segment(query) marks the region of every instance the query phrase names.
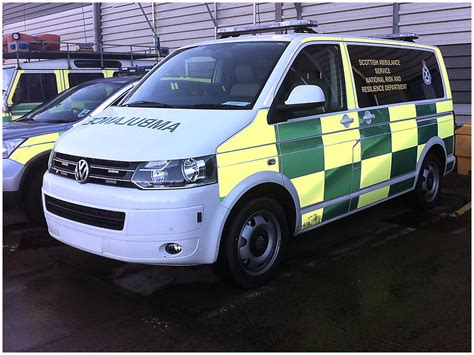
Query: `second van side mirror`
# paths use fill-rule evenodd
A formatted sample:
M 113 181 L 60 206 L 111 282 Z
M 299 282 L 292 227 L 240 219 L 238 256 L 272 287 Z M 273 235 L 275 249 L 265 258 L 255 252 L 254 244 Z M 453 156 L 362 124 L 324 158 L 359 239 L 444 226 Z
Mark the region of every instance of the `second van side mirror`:
M 291 92 L 288 98 L 283 105 L 279 105 L 277 109 L 284 110 L 303 108 L 312 108 L 322 106 L 326 102 L 325 96 L 323 90 L 319 86 L 315 85 L 299 85 L 294 88 Z

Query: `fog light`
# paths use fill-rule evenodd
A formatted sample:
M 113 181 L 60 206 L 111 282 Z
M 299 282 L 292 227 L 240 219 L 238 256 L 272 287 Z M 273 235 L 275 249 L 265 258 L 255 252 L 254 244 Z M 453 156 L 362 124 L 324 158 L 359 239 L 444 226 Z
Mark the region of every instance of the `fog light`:
M 172 255 L 179 254 L 182 250 L 182 246 L 176 243 L 168 243 L 165 247 L 165 251 L 170 254 L 174 254 Z

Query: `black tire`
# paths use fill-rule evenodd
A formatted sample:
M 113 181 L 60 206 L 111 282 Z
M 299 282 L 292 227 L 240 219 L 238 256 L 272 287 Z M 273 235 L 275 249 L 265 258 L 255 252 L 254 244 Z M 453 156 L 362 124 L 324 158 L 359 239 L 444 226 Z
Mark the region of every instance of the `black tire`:
M 278 267 L 286 247 L 289 234 L 287 220 L 282 207 L 275 200 L 268 198 L 257 198 L 246 203 L 230 215 L 222 236 L 218 261 L 216 267 L 218 273 L 231 279 L 234 283 L 243 288 L 248 289 L 259 287 L 263 285 L 273 277 Z
M 425 158 L 422 164 L 413 196 L 417 207 L 422 210 L 429 210 L 436 206 L 439 201 L 441 194 L 442 184 L 444 169 L 440 159 L 436 154 L 428 153 Z
M 41 226 L 46 226 L 46 221 L 44 215 L 42 200 L 41 191 L 43 180 L 43 176 L 45 171 L 41 171 L 35 175 L 28 181 L 28 185 L 24 197 L 24 210 L 26 215 L 29 220 Z

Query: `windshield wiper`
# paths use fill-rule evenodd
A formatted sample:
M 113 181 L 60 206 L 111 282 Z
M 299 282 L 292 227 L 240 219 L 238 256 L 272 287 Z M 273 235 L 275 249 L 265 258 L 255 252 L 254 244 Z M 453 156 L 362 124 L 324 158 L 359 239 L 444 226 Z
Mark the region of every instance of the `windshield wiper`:
M 131 107 L 144 107 L 163 108 L 175 108 L 175 106 L 170 105 L 162 103 L 150 101 L 137 101 L 129 103 L 122 105 L 122 106 Z
M 195 104 L 191 105 L 183 105 L 177 106 L 177 108 L 192 109 L 234 109 L 238 110 L 241 109 L 245 109 L 245 108 L 250 105 L 241 106 L 237 105 L 221 104 Z

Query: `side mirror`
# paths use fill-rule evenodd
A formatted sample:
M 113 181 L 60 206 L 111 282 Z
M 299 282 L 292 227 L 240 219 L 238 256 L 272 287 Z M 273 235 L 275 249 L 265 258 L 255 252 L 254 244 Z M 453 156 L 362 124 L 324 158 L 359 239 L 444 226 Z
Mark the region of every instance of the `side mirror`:
M 292 90 L 289 96 L 284 105 L 279 105 L 278 109 L 282 109 L 305 108 L 311 108 L 320 106 L 324 105 L 325 101 L 326 101 L 324 93 L 320 87 L 316 85 L 299 85 Z

